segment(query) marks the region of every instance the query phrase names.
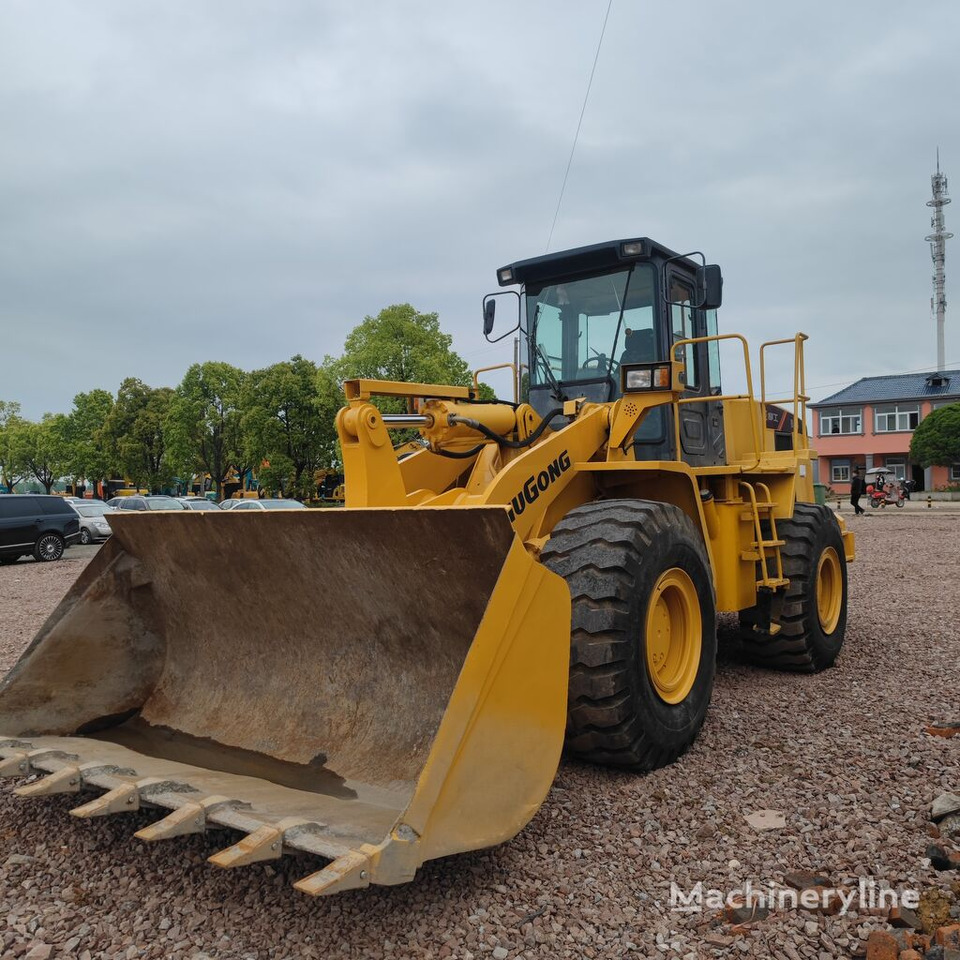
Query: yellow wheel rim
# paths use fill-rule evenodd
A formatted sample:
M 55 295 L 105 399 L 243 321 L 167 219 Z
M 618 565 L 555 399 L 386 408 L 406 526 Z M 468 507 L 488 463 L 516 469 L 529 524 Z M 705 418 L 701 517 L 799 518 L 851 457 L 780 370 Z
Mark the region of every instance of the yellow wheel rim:
M 816 594 L 819 623 L 824 634 L 830 634 L 836 629 L 841 615 L 843 586 L 841 565 L 836 550 L 832 547 L 827 547 L 821 555 L 818 563 L 816 585 Z
M 652 592 L 646 619 L 646 656 L 648 671 L 657 694 L 664 701 L 670 704 L 680 703 L 688 696 L 696 680 L 701 656 L 702 640 L 702 620 L 696 588 L 688 574 L 680 568 L 670 568 L 659 577 Z

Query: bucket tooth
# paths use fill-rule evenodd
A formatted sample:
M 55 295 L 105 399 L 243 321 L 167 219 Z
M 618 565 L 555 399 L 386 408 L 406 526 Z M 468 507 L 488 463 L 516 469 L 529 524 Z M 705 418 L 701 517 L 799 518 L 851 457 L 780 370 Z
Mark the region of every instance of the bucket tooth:
M 8 778 L 28 776 L 32 771 L 30 762 L 29 754 L 25 752 L 18 752 L 0 760 L 0 777 Z
M 370 857 L 360 851 L 352 851 L 335 860 L 324 868 L 294 883 L 294 888 L 303 893 L 313 896 L 317 896 L 366 887 L 370 884 Z
M 99 797 L 70 811 L 72 816 L 80 818 L 89 818 L 124 812 L 130 812 L 138 810 L 140 806 L 140 795 L 137 785 L 131 783 L 122 785 L 105 793 Z
M 187 801 L 160 820 L 136 832 L 134 836 L 139 839 L 150 842 L 178 837 L 192 834 L 203 833 L 206 827 L 207 810 L 217 805 L 229 802 L 229 798 L 217 795 L 208 797 L 199 802 Z
M 174 810 L 164 818 L 136 832 L 134 836 L 139 839 L 149 842 L 204 832 L 206 818 L 204 809 L 201 804 L 190 801 L 182 805 Z
M 65 766 L 36 782 L 21 786 L 14 790 L 15 794 L 22 797 L 39 797 L 80 792 L 83 778 L 78 766 Z
M 245 837 L 237 843 L 208 858 L 211 863 L 226 868 L 246 865 L 266 860 L 279 859 L 283 853 L 283 841 L 286 831 L 312 823 L 296 817 L 282 819 L 272 826 L 265 824 Z
M 245 836 L 242 840 L 210 857 L 208 861 L 222 868 L 228 868 L 246 865 L 265 860 L 279 859 L 282 855 L 283 831 L 276 827 L 265 825 Z

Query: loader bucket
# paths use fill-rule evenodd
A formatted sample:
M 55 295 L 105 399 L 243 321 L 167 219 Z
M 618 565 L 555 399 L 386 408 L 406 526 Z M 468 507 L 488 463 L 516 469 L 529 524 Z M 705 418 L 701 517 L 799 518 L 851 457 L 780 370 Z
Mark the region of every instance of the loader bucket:
M 425 508 L 119 515 L 110 519 L 115 533 L 81 575 L 0 687 L 0 775 L 34 778 L 15 791 L 22 796 L 105 790 L 71 812 L 85 818 L 155 806 L 161 817 L 136 835 L 147 842 L 225 826 L 246 835 L 210 859 L 221 867 L 237 866 L 301 849 L 332 861 L 295 885 L 309 894 L 408 881 L 426 859 L 496 844 L 515 835 L 537 811 L 556 773 L 565 724 L 570 612 L 568 587 L 527 553 L 500 507 Z

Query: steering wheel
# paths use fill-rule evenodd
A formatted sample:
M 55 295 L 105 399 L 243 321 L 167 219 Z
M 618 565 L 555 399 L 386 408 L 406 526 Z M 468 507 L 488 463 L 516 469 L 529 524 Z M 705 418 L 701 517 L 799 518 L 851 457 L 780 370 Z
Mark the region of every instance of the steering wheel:
M 597 355 L 586 359 L 581 365 L 580 370 L 590 370 L 595 369 L 599 373 L 605 372 L 612 373 L 619 367 L 619 364 L 602 353 L 597 353 Z

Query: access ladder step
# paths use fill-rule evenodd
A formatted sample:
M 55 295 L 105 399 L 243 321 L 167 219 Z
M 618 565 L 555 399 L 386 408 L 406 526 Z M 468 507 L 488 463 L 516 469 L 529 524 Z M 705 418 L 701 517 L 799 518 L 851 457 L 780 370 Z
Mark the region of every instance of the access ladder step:
M 765 579 L 757 580 L 756 583 L 758 589 L 762 589 L 777 590 L 788 586 L 790 582 L 788 578 L 767 578 Z

